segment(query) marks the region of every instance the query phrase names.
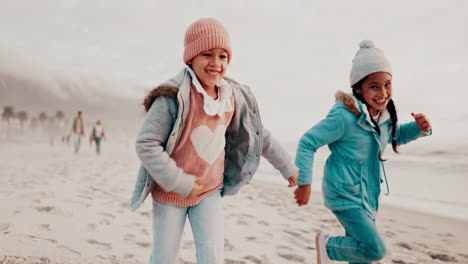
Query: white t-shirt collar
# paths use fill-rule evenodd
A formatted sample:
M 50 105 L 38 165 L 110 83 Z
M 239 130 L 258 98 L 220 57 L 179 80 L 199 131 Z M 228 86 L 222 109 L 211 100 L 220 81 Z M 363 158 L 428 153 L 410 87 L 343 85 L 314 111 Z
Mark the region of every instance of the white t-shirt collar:
M 230 100 L 232 93 L 232 87 L 222 78 L 217 85 L 218 89 L 218 98 L 215 100 L 205 92 L 196 75 L 190 67 L 187 68 L 192 78 L 192 82 L 199 93 L 203 95 L 204 101 L 204 110 L 207 115 L 212 116 L 216 115 L 221 116 L 226 112 L 233 112 L 233 107 Z

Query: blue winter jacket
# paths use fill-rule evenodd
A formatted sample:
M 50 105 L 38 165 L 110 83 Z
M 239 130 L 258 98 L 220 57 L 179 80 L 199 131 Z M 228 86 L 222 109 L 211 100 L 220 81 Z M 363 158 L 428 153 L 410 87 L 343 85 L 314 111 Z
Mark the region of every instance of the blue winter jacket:
M 327 144 L 331 152 L 325 164 L 322 185 L 325 206 L 332 210 L 343 210 L 353 208 L 364 208 L 373 218 L 378 208 L 378 200 L 380 193 L 380 186 L 383 181 L 381 175 L 382 170 L 386 180 L 385 171 L 383 167 L 383 162 L 379 160 L 379 152 L 384 152 L 386 145 L 392 141 L 391 132 L 391 121 L 388 111 L 383 111 L 379 122 L 380 136 L 376 132 L 365 107 L 356 97 L 339 91 L 336 95 L 337 101 L 326 117 L 304 134 L 299 143 L 296 156 L 296 164 L 301 172 L 298 179 L 298 185 L 312 184 L 312 170 L 315 151 L 321 147 Z M 405 144 L 422 136 L 428 135 L 433 132 L 424 133 L 420 130 L 414 121 L 397 126 L 395 139 L 399 145 Z
M 190 105 L 190 98 L 191 76 L 187 69 L 183 69 L 175 78 L 156 88 L 148 95 L 147 99 L 150 106 L 144 122 L 136 141 L 136 152 L 142 164 L 138 173 L 134 192 L 130 204 L 132 210 L 138 209 L 154 186 L 156 181 L 164 190 L 178 193 L 184 197 L 190 193 L 195 179 L 192 175 L 187 174 L 169 157 L 175 148 L 183 130 Z M 236 193 L 242 185 L 250 181 L 258 167 L 261 154 L 287 179 L 298 171 L 287 153 L 263 126 L 261 122 L 259 110 L 254 96 L 248 86 L 240 84 L 232 79 L 225 77 L 224 79 L 231 85 L 235 99 L 235 111 L 231 121 L 226 131 L 225 162 L 223 195 L 231 195 Z

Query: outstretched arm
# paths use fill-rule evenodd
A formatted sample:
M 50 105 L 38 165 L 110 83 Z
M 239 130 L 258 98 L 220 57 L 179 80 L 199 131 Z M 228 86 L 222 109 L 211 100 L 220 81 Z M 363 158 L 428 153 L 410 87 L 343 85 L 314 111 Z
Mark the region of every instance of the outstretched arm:
M 398 126 L 395 139 L 398 145 L 402 145 L 412 141 L 420 137 L 426 136 L 432 134 L 432 127 L 429 120 L 425 115 L 421 113 L 415 114 L 416 113 L 411 113 L 415 121 L 404 124 Z M 391 143 L 392 138 L 388 139 Z
M 345 126 L 343 117 L 339 109 L 333 108 L 329 113 L 326 118 L 322 120 L 303 135 L 299 142 L 296 157 L 296 164 L 300 171 L 298 180 L 297 182 L 299 186 L 294 192 L 296 201 L 296 203 L 300 206 L 307 204 L 309 200 L 311 192 L 312 175 L 312 171 L 314 160 L 314 156 L 317 149 L 325 145 L 330 144 L 340 139 L 344 134 Z
M 287 152 L 284 149 L 271 134 L 265 127 L 263 130 L 263 141 L 262 156 L 266 158 L 272 166 L 280 172 L 286 180 L 288 180 L 289 185 L 287 186 L 291 187 L 295 186 L 298 175 L 298 168 L 295 166 Z

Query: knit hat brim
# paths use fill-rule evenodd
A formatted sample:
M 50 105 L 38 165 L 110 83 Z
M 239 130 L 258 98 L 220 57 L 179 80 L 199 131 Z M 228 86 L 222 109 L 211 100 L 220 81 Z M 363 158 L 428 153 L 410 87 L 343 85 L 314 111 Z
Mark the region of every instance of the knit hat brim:
M 190 25 L 187 30 L 185 35 L 184 44 L 184 48 L 183 61 L 187 64 L 196 56 L 200 54 L 201 52 L 213 49 L 218 48 L 224 49 L 228 54 L 228 62 L 230 62 L 232 57 L 229 34 L 225 28 L 218 20 L 211 18 L 201 18 Z

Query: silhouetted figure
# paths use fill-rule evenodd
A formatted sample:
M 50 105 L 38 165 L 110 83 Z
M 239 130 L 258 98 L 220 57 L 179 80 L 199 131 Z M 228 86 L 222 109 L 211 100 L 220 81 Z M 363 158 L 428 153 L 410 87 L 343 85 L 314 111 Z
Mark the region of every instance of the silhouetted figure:
M 75 154 L 79 152 L 79 150 L 81 142 L 81 137 L 84 136 L 85 136 L 84 129 L 84 124 L 81 111 L 78 111 L 78 112 L 77 116 L 73 119 L 72 126 L 72 131 L 73 141 L 75 149 Z
M 90 137 L 90 145 L 94 141 L 96 145 L 96 152 L 98 156 L 100 154 L 101 144 L 101 140 L 105 140 L 104 128 L 103 127 L 100 120 L 99 119 L 93 127 L 92 130 Z

